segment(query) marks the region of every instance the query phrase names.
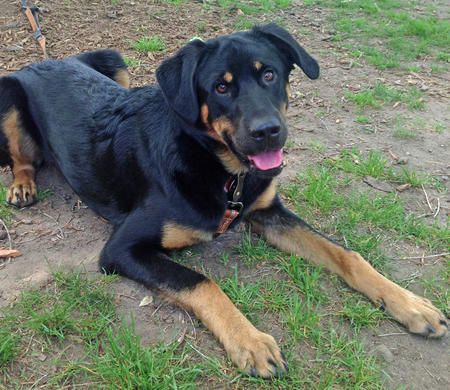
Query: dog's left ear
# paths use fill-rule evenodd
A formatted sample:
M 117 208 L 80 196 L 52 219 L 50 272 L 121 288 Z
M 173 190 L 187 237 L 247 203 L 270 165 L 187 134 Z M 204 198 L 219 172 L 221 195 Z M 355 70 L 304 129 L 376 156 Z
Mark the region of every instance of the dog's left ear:
M 162 62 L 156 72 L 156 76 L 165 98 L 167 102 L 177 114 L 189 123 L 193 124 L 197 121 L 199 114 L 199 105 L 196 87 L 196 80 L 195 76 L 196 70 L 205 46 L 203 41 L 197 39 L 192 41 L 182 48 L 172 57 Z
M 276 46 L 282 54 L 286 55 L 291 65 L 296 64 L 299 66 L 310 79 L 317 79 L 319 76 L 319 66 L 315 59 L 310 56 L 298 43 L 289 32 L 273 23 L 265 25 L 255 26 L 252 31 L 258 36 L 264 37 Z

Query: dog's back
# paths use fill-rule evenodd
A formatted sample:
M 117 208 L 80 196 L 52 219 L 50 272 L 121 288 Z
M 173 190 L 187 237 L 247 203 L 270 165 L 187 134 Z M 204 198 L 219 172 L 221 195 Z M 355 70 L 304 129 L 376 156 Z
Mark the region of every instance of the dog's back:
M 11 186 L 7 201 L 19 207 L 30 205 L 36 201 L 36 192 L 34 182 L 35 170 L 45 156 L 49 155 L 45 141 L 47 132 L 65 128 L 65 123 L 79 119 L 80 130 L 88 131 L 89 121 L 84 119 L 89 118 L 96 105 L 101 106 L 107 104 L 106 99 L 91 99 L 92 105 L 84 105 L 87 91 L 79 91 L 73 88 L 62 91 L 59 86 L 69 79 L 73 81 L 72 86 L 77 85 L 77 81 L 88 79 L 92 81 L 90 93 L 96 95 L 96 80 L 100 90 L 106 85 L 110 85 L 112 101 L 123 90 L 118 84 L 128 89 L 129 81 L 126 65 L 120 54 L 112 50 L 101 50 L 87 53 L 61 61 L 49 60 L 28 66 L 13 74 L 0 78 L 0 165 L 10 165 L 13 171 L 16 185 Z M 104 78 L 101 74 L 117 83 L 97 81 Z M 61 146 L 68 141 L 67 136 Z

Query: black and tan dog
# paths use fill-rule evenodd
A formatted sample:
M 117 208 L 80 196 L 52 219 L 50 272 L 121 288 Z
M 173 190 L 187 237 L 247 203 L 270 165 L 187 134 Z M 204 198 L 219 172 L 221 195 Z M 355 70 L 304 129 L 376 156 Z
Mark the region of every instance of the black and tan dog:
M 272 244 L 284 251 L 291 252 L 324 266 L 344 279 L 350 286 L 366 295 L 414 333 L 438 338 L 447 332 L 447 319 L 430 302 L 400 287 L 379 274 L 358 254 L 329 241 L 284 207 L 278 197 L 274 178 L 280 173 L 283 163 L 283 148 L 287 135 L 285 115 L 288 104 L 288 76 L 296 63 L 311 80 L 319 76 L 319 65 L 284 29 L 272 24 L 206 41 L 193 40 L 157 69 L 158 85 L 129 89 L 126 67 L 121 57 L 113 51 L 98 51 L 60 61 L 44 61 L 0 79 L 0 103 L 2 163 L 11 165 L 15 177 L 7 200 L 20 208 L 36 201 L 35 173 L 41 161 L 52 162 L 59 168 L 75 192 L 95 211 L 112 222 L 115 228 L 100 257 L 101 268 L 108 272 L 116 272 L 159 291 L 166 297 L 194 313 L 218 338 L 235 364 L 250 374 L 270 377 L 286 370 L 286 363 L 273 337 L 258 330 L 245 318 L 215 283 L 204 276 L 173 262 L 167 252 L 210 239 L 245 218 Z

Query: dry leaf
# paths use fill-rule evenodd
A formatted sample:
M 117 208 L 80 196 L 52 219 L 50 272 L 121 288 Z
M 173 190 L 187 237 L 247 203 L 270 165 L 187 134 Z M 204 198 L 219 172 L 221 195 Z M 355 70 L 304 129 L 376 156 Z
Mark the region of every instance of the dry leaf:
M 145 296 L 141 301 L 139 305 L 139 307 L 147 306 L 151 304 L 152 302 L 153 304 L 153 296 Z
M 400 185 L 396 187 L 396 189 L 398 192 L 402 192 L 411 187 L 411 184 L 407 183 Z

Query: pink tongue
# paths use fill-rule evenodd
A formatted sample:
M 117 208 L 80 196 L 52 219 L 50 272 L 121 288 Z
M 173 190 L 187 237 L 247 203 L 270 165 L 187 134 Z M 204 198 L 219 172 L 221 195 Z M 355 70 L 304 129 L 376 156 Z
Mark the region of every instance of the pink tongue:
M 278 150 L 265 152 L 257 155 L 249 156 L 248 157 L 251 162 L 253 162 L 256 167 L 261 170 L 267 170 L 279 167 L 282 163 L 283 159 L 283 153 L 282 148 Z

